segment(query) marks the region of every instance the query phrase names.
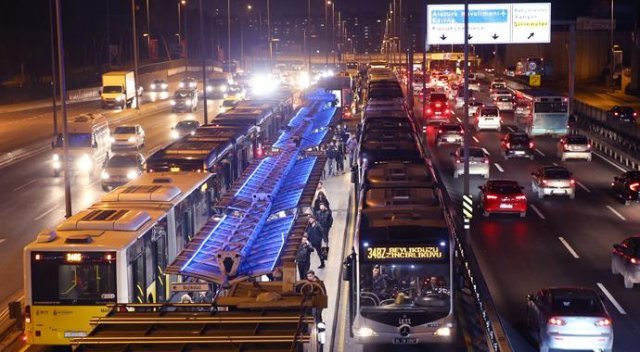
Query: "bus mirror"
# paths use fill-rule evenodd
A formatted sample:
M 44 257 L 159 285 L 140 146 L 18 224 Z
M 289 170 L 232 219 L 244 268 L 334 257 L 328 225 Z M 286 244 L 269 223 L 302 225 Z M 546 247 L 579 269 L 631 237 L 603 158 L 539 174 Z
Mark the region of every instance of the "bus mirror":
M 350 281 L 352 276 L 352 263 L 351 256 L 348 257 L 344 259 L 343 266 L 342 277 L 343 281 Z

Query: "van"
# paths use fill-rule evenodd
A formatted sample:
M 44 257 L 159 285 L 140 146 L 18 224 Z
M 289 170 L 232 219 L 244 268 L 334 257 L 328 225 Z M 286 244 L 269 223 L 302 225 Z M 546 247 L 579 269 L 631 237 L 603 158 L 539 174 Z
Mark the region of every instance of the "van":
M 68 123 L 68 130 L 69 170 L 81 172 L 92 176 L 96 170 L 100 169 L 108 159 L 111 151 L 111 138 L 108 123 L 105 117 L 100 114 L 84 114 L 72 118 Z M 63 136 L 60 132 L 52 143 L 54 150 L 52 163 L 53 173 L 56 177 L 60 175 L 65 161 L 63 151 Z
M 500 131 L 501 129 L 501 120 L 498 108 L 495 106 L 487 106 L 478 109 L 476 116 L 475 127 L 477 131 L 489 129 Z

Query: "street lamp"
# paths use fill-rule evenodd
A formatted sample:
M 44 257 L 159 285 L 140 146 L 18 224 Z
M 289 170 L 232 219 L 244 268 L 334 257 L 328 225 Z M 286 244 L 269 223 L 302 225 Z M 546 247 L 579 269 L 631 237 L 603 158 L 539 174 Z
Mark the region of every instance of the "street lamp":
M 228 53 L 227 57 L 228 63 L 228 72 L 231 73 L 231 21 L 231 16 L 230 11 L 231 13 L 230 4 L 230 0 L 227 0 L 227 24 L 228 44 Z
M 178 33 L 177 31 L 178 44 L 181 44 L 181 6 L 186 5 L 186 0 L 182 0 L 177 2 L 178 23 Z
M 273 64 L 273 45 L 271 28 L 270 13 L 270 0 L 267 0 L 267 12 L 268 28 L 268 32 L 269 52 L 269 72 L 273 71 L 272 70 Z
M 241 51 L 240 64 L 243 69 L 245 68 L 244 49 L 244 33 L 243 35 L 244 28 L 243 17 L 241 14 L 240 19 L 240 27 Z M 250 4 L 249 3 L 246 7 L 247 11 L 250 13 L 252 9 L 252 5 Z
M 611 0 L 610 19 L 610 63 L 611 61 L 610 68 L 610 88 L 613 93 L 615 91 L 614 86 L 614 72 L 615 68 L 614 59 L 614 47 L 613 43 L 614 21 L 614 0 Z

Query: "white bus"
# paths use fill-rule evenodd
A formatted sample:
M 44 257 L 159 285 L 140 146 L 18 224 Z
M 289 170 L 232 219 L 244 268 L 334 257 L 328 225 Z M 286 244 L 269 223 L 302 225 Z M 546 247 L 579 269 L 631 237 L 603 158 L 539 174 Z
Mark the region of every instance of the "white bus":
M 68 123 L 68 144 L 70 163 L 68 168 L 72 171 L 77 171 L 86 173 L 92 175 L 108 160 L 111 149 L 111 143 L 110 132 L 107 120 L 102 114 L 85 114 L 72 118 Z M 60 132 L 52 144 L 54 151 L 52 165 L 54 176 L 58 177 L 63 169 L 64 158 L 63 151 L 63 136 Z
M 543 135 L 563 135 L 568 133 L 569 103 L 567 97 L 542 90 L 532 89 L 524 89 L 526 90 L 516 91 L 516 104 L 515 115 L 517 124 L 521 126 L 530 136 Z
M 106 315 L 109 303 L 145 303 L 164 302 L 170 299 L 170 283 L 178 279 L 164 274 L 166 268 L 213 214 L 215 179 L 211 173 L 153 173 L 147 174 L 105 195 L 101 201 L 65 220 L 54 230 L 43 231 L 24 249 L 25 335 L 29 344 L 40 345 L 68 345 L 73 338 L 86 336 L 92 328 L 89 323 L 90 318 Z

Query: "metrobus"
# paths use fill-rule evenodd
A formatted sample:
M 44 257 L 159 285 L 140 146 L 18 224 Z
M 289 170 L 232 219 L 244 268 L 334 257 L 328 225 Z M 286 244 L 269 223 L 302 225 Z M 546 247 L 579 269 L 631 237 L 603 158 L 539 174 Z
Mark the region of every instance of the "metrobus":
M 358 75 L 359 71 L 359 63 L 355 61 L 351 61 L 353 62 L 347 62 L 346 65 L 346 70 L 348 74 L 352 77 L 354 77 Z
M 526 131 L 530 136 L 541 135 L 562 135 L 568 133 L 569 103 L 567 97 L 542 90 L 532 89 L 524 89 L 526 90 L 516 91 L 516 107 L 515 111 L 516 117 L 516 123 Z
M 104 316 L 109 310 L 106 304 L 121 303 L 152 303 L 170 301 L 170 283 L 179 279 L 165 275 L 165 268 L 204 226 L 214 213 L 216 181 L 211 173 L 155 173 L 145 174 L 105 195 L 99 202 L 63 221 L 53 230 L 42 231 L 35 240 L 24 248 L 25 335 L 28 343 L 36 345 L 69 345 L 72 338 L 85 337 L 92 329 L 89 322 L 92 317 Z
M 419 162 L 392 161 L 373 164 L 367 169 L 365 180 L 361 187 L 354 245 L 355 250 L 346 260 L 345 279 L 349 281 L 349 297 L 351 332 L 357 343 L 396 344 L 451 343 L 455 329 L 453 268 L 453 238 L 443 217 L 443 210 L 433 180 L 433 176 L 426 164 Z

